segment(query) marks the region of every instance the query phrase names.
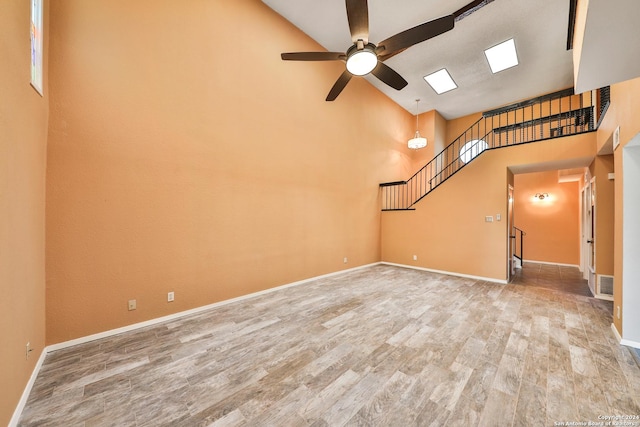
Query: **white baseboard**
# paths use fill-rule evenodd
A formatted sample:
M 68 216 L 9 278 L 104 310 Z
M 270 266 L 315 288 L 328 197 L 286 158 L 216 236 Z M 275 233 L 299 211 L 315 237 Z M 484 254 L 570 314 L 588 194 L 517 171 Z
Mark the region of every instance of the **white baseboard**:
M 615 323 L 611 323 L 611 328 L 614 335 L 618 342 L 621 342 L 622 340 L 622 338 L 619 333 L 617 329 L 614 324 Z
M 541 264 L 548 265 L 552 265 L 570 267 L 574 267 L 580 269 L 580 265 L 576 264 L 570 264 L 560 263 L 548 262 L 533 260 L 523 260 L 523 262 L 530 263 Z
M 640 349 L 640 342 L 633 341 L 624 339 L 621 339 L 620 342 L 621 345 L 626 345 L 624 346 L 632 347 L 638 349 Z
M 225 300 L 188 310 L 153 319 L 146 321 L 129 325 L 68 341 L 51 345 L 47 347 L 47 352 L 51 352 L 108 337 L 128 332 L 169 321 L 175 320 L 187 316 L 200 313 L 218 307 L 249 299 L 291 287 L 298 286 L 313 281 L 367 268 L 373 266 L 380 264 L 378 263 L 372 263 L 348 269 L 342 270 L 306 279 L 275 287 Z
M 377 262 L 352 268 L 325 274 L 249 294 L 184 311 L 138 323 L 118 328 L 60 343 L 50 345 L 44 348 L 28 382 L 23 392 L 20 400 L 9 423 L 9 427 L 16 427 L 36 379 L 39 373 L 47 354 L 59 350 L 100 339 L 116 335 L 184 317 L 236 302 L 253 298 L 266 294 L 291 287 L 298 286 L 312 281 L 331 277 L 381 264 Z
M 640 350 L 640 342 L 624 339 L 621 337 L 617 329 L 613 323 L 612 322 L 611 327 L 611 328 L 618 342 L 622 345 L 635 348 Z
M 487 281 L 502 284 L 506 284 L 509 282 L 505 279 L 501 279 L 491 278 L 479 276 L 470 275 L 454 272 L 433 269 L 409 265 L 387 262 L 382 261 L 380 264 L 412 269 L 430 272 L 447 275 L 465 278 Z
M 415 269 L 455 276 L 506 284 L 507 280 L 502 280 L 461 274 L 392 263 L 382 262 L 378 262 L 338 271 L 306 279 L 226 300 L 184 311 L 106 331 L 48 346 L 44 348 L 11 419 L 8 427 L 16 427 L 29 395 L 47 354 L 52 352 L 131 331 L 165 322 L 175 320 L 190 315 L 206 311 L 214 308 L 249 299 L 280 290 L 301 285 L 313 281 L 331 277 L 363 269 L 382 264 Z
M 42 351 L 28 382 L 17 405 L 15 409 L 12 417 L 9 422 L 8 427 L 16 427 L 21 416 L 27 401 L 36 379 L 39 373 L 46 356 L 48 352 L 46 346 Z

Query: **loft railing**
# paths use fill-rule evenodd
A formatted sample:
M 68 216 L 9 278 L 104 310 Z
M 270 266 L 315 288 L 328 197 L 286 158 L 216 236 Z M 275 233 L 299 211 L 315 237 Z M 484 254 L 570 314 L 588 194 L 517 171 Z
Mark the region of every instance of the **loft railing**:
M 609 87 L 575 95 L 572 88 L 482 113 L 482 117 L 438 154 L 433 159 L 407 180 L 384 183 L 380 184 L 382 195 L 382 211 L 412 209 L 417 202 L 460 170 L 484 151 L 566 136 L 575 135 L 596 130 L 609 105 Z

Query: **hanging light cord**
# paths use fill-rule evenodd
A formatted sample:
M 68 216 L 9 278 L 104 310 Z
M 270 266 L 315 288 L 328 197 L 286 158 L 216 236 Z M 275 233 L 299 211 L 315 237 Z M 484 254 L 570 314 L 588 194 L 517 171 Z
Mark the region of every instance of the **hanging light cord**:
M 418 104 L 420 100 L 421 99 L 416 99 L 416 135 L 418 135 L 419 131 L 419 125 L 418 121 L 419 109 Z

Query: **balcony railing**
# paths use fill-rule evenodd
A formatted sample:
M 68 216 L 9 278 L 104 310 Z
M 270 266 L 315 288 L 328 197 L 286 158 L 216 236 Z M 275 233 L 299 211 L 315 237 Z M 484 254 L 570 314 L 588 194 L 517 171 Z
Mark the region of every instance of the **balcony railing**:
M 380 184 L 382 195 L 382 210 L 403 210 L 412 209 L 415 204 L 486 150 L 495 149 L 594 131 L 599 124 L 609 105 L 609 87 L 575 95 L 572 88 L 483 113 L 482 117 L 439 153 L 433 159 L 407 180 Z

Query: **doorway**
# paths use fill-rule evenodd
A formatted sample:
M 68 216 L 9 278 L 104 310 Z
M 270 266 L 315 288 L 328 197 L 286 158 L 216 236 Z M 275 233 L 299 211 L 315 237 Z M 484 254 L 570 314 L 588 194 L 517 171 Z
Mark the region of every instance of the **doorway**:
M 587 175 L 585 178 L 586 184 L 582 191 L 582 239 L 581 252 L 582 254 L 581 265 L 583 273 L 583 278 L 587 280 L 590 289 L 593 295 L 597 295 L 595 287 L 596 285 L 596 263 L 596 244 L 595 240 L 596 220 L 596 184 L 595 177 L 591 178 Z
M 508 252 L 507 267 L 508 273 L 507 277 L 509 283 L 511 281 L 516 273 L 515 268 L 516 268 L 514 255 L 515 255 L 515 243 L 514 214 L 514 187 L 510 184 L 508 187 L 508 210 L 507 215 L 508 225 L 507 223 L 508 231 L 507 240 Z

